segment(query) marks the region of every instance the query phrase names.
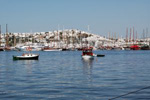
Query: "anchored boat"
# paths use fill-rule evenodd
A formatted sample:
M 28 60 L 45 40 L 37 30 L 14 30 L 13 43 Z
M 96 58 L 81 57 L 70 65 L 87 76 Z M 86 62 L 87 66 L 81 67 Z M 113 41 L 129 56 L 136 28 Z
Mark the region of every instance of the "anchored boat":
M 94 59 L 93 51 L 91 47 L 89 48 L 83 48 L 82 53 L 82 58 L 85 59 Z
M 94 54 L 93 52 L 93 48 L 91 47 L 87 48 L 83 48 L 82 51 L 82 58 L 87 60 L 88 59 L 94 59 L 94 57 L 104 57 L 106 55 L 100 54 Z
M 38 54 L 26 53 L 24 53 L 20 56 L 14 56 L 13 54 L 13 60 L 38 60 L 39 56 Z M 30 51 L 32 50 L 29 46 L 27 50 Z
M 38 54 L 34 54 L 26 53 L 28 54 L 24 54 L 20 56 L 13 56 L 13 60 L 38 60 L 39 56 Z

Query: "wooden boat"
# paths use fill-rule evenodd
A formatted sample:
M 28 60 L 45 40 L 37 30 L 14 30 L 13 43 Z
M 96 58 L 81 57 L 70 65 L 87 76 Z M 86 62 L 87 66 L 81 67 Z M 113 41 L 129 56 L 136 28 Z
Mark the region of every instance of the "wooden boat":
M 13 60 L 38 60 L 39 56 L 38 54 L 34 54 L 26 53 L 28 54 L 24 54 L 21 56 L 13 56 Z
M 82 58 L 85 59 L 94 59 L 94 57 L 93 53 L 92 48 L 83 48 L 82 53 Z

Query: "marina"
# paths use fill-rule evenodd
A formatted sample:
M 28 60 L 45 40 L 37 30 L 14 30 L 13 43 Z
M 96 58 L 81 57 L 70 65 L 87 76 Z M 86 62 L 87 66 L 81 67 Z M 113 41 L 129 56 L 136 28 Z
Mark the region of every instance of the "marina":
M 98 35 L 84 31 L 83 31 L 76 29 L 68 29 L 64 30 L 58 30 L 46 32 L 25 33 L 13 33 L 6 31 L 6 33 L 0 33 L 0 51 L 8 51 L 12 50 L 21 51 L 26 51 L 26 48 L 31 47 L 33 51 L 65 51 L 69 50 L 73 51 L 77 50 L 81 50 L 86 47 L 91 47 L 95 50 L 150 50 L 150 39 L 149 37 L 141 38 L 137 39 L 139 38 L 134 39 L 134 37 L 119 38 L 111 37 L 113 38 L 107 37 L 103 37 L 105 36 Z M 6 26 L 7 28 L 7 23 Z

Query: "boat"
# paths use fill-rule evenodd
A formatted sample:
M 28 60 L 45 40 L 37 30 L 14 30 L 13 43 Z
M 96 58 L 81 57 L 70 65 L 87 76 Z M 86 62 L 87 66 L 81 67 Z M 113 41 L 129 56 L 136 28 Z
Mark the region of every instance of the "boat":
M 89 47 L 91 48 L 83 48 L 82 53 L 82 58 L 85 59 L 94 59 L 93 50 L 92 49 L 94 48 Z
M 98 57 L 104 57 L 106 55 L 100 54 L 93 54 L 93 56 Z
M 137 45 L 133 45 L 129 48 L 132 50 L 140 50 L 140 47 Z
M 63 50 L 59 48 L 55 48 L 45 47 L 41 50 L 44 51 L 61 51 Z
M 3 49 L 6 51 L 11 51 L 11 48 L 7 46 Z
M 14 56 L 13 54 L 13 60 L 38 60 L 39 56 L 38 54 L 33 54 L 29 52 L 30 53 L 24 53 L 20 56 Z M 33 49 L 29 47 L 28 48 L 27 50 L 30 51 Z
M 0 51 L 4 51 L 4 47 L 0 47 Z
M 143 45 L 142 47 L 141 45 L 141 50 L 150 50 L 150 47 L 147 45 Z
M 40 55 L 36 54 L 26 53 L 27 54 L 23 54 L 20 56 L 14 56 L 13 54 L 13 60 L 38 60 L 39 56 Z

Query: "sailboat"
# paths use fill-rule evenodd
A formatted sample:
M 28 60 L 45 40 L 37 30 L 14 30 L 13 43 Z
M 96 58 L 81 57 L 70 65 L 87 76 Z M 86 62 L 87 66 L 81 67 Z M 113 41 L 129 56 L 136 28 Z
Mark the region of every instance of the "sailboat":
M 14 56 L 13 54 L 13 60 L 38 60 L 39 56 L 38 54 L 33 54 L 29 52 L 30 53 L 24 53 L 20 56 Z M 28 46 L 27 51 L 32 51 L 32 48 L 29 47 Z

